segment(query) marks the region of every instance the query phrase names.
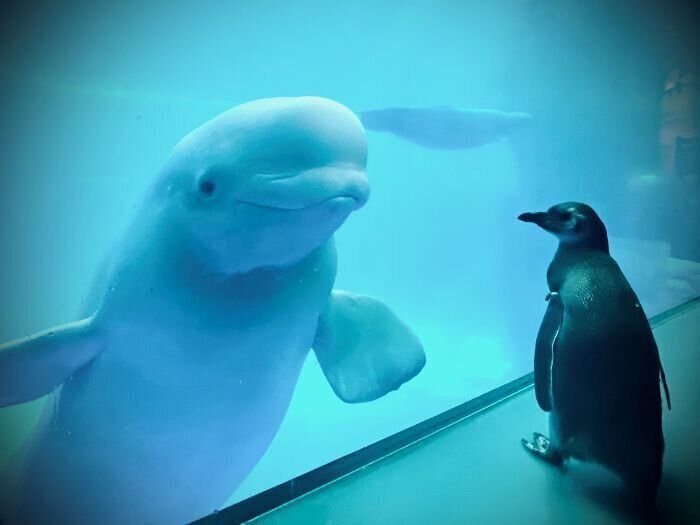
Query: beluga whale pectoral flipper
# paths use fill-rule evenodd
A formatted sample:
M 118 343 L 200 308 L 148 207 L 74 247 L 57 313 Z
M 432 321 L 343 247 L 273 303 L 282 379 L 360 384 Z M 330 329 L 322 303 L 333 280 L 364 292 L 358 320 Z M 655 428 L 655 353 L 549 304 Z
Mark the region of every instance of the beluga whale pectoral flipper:
M 304 361 L 312 347 L 333 390 L 346 402 L 368 402 L 396 389 L 417 374 L 426 362 L 420 340 L 387 306 L 375 299 L 333 289 L 336 273 L 336 251 L 332 234 L 368 199 L 369 185 L 365 174 L 367 151 L 364 129 L 353 112 L 332 100 L 314 97 L 264 99 L 237 106 L 199 127 L 180 141 L 149 190 L 132 223 L 114 250 L 91 295 L 97 300 L 82 320 L 4 345 L 0 354 L 0 405 L 20 403 L 52 392 L 57 402 L 48 404 L 42 422 L 4 473 L 0 493 L 12 485 L 14 491 L 0 494 L 1 523 L 99 523 L 103 524 L 186 523 L 208 514 L 223 504 L 267 450 L 286 413 Z
M 0 408 L 37 399 L 49 393 L 102 351 L 105 346 L 105 339 L 98 334 L 92 317 L 80 321 L 60 326 L 11 343 L 0 345 Z
M 337 395 L 346 402 L 362 402 L 374 400 L 397 388 L 407 379 L 415 376 L 426 363 L 420 341 L 407 326 L 403 324 L 389 308 L 381 302 L 370 297 L 354 295 L 344 291 L 334 291 L 320 320 L 313 346 L 321 367 Z
M 437 107 L 392 107 L 358 112 L 358 116 L 367 130 L 391 133 L 398 137 L 427 148 L 445 150 L 459 150 L 473 148 L 493 142 L 529 125 L 531 118 L 530 114 L 519 112 L 507 112 L 485 109 L 470 109 L 446 106 Z

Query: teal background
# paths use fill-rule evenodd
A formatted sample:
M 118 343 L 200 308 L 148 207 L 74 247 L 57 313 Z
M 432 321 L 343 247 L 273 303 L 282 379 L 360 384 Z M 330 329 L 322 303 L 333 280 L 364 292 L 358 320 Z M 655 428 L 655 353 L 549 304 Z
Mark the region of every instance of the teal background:
M 147 185 L 179 137 L 233 105 L 262 97 L 309 95 L 330 97 L 357 111 L 384 107 L 446 105 L 531 112 L 534 125 L 509 139 L 462 152 L 427 150 L 384 134 L 368 133 L 371 198 L 366 207 L 352 215 L 338 233 L 339 265 L 337 287 L 383 299 L 414 328 L 425 344 L 428 363 L 424 371 L 400 390 L 368 405 L 346 405 L 334 397 L 312 353 L 301 375 L 290 410 L 272 447 L 230 501 L 235 501 L 300 474 L 454 406 L 530 371 L 535 334 L 545 305 L 545 270 L 556 246 L 554 238 L 515 220 L 519 212 L 541 210 L 564 199 L 591 203 L 608 225 L 613 250 L 651 316 L 696 294 L 698 267 L 688 266 L 686 287 L 668 284 L 668 259 L 698 260 L 698 180 L 668 182 L 659 175 L 659 109 L 664 79 L 670 68 L 692 66 L 690 44 L 674 36 L 691 22 L 673 10 L 624 2 L 603 8 L 603 2 L 545 1 L 359 1 L 340 4 L 319 1 L 73 2 L 8 6 L 2 17 L 0 124 L 0 342 L 75 319 L 95 267 L 127 223 Z M 41 401 L 0 411 L 0 465 L 25 438 L 41 406 Z

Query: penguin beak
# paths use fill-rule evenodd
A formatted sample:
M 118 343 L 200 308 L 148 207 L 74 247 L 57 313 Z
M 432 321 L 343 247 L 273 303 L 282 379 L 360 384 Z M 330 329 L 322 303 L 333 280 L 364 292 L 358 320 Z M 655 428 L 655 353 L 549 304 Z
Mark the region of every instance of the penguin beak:
M 546 213 L 542 212 L 537 212 L 533 213 L 527 212 L 529 213 L 523 213 L 518 216 L 518 220 L 525 222 L 529 222 L 534 223 L 541 227 L 543 226 L 546 215 Z

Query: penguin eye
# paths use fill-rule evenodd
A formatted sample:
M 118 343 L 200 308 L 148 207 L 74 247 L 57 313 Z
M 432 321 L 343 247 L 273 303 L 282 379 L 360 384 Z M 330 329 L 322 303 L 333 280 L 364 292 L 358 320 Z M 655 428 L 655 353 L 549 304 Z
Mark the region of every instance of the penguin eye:
M 204 179 L 199 182 L 199 190 L 202 195 L 209 197 L 213 195 L 216 189 L 216 185 L 212 180 Z
M 563 211 L 565 212 L 561 212 L 559 216 L 561 221 L 567 221 L 571 219 L 572 217 L 572 213 L 569 211 Z

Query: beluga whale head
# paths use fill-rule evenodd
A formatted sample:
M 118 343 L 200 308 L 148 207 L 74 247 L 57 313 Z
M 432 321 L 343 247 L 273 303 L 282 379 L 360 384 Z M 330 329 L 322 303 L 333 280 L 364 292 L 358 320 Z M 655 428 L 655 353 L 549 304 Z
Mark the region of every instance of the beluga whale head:
M 154 198 L 161 202 L 159 214 L 167 216 L 165 223 L 185 246 L 191 247 L 197 258 L 213 272 L 227 274 L 247 272 L 257 268 L 287 266 L 299 261 L 330 238 L 351 212 L 363 206 L 370 194 L 366 175 L 367 147 L 364 129 L 355 114 L 339 103 L 319 97 L 261 99 L 234 107 L 191 132 L 176 145 L 154 188 Z

